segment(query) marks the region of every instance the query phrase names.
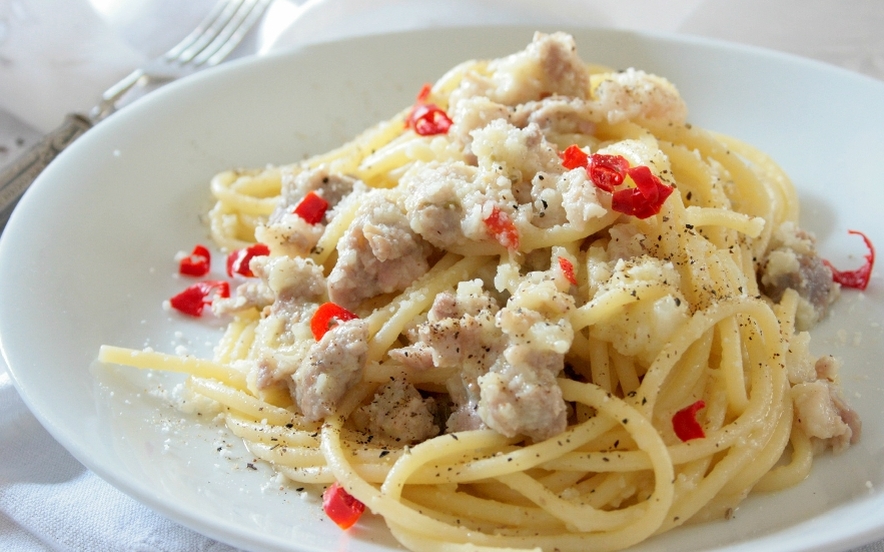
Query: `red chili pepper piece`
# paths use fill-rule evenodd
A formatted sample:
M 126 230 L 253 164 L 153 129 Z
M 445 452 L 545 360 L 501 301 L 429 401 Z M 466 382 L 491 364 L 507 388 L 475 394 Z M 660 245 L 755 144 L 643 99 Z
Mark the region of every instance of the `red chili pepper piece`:
M 640 166 L 629 168 L 628 174 L 636 184 L 636 188 L 628 188 L 615 191 L 612 196 L 612 207 L 614 211 L 644 219 L 659 213 L 665 201 L 673 191 L 673 187 L 664 184 L 645 166 Z
M 694 403 L 676 412 L 672 419 L 673 428 L 676 435 L 681 441 L 685 442 L 694 439 L 706 437 L 704 431 L 701 425 L 696 421 L 696 413 L 701 409 L 705 408 L 705 401 L 699 400 Z
M 418 103 L 425 103 L 432 91 L 432 87 L 429 83 L 425 83 L 422 87 L 416 99 Z
M 606 191 L 611 192 L 618 186 L 622 184 L 629 168 L 629 162 L 623 157 L 619 155 L 593 154 L 590 158 L 590 163 L 587 169 L 590 178 L 595 185 L 601 189 Z
M 495 206 L 492 210 L 491 214 L 483 220 L 490 234 L 503 246 L 511 250 L 517 250 L 519 246 L 519 234 L 514 222 L 507 213 Z
M 558 257 L 559 266 L 566 280 L 573 285 L 577 285 L 577 280 L 575 274 L 573 263 L 568 259 L 564 257 Z
M 418 134 L 422 136 L 427 136 L 447 133 L 453 123 L 447 113 L 436 105 L 427 101 L 432 91 L 431 84 L 425 84 L 421 89 L 418 95 L 415 103 L 406 119 L 405 124 L 406 128 L 411 128 Z
M 657 214 L 668 196 L 672 193 L 673 188 L 662 183 L 658 177 L 645 165 L 630 167 L 627 159 L 620 155 L 594 154 L 587 156 L 577 145 L 570 145 L 561 155 L 563 166 L 569 170 L 584 166 L 592 182 L 599 188 L 612 194 L 612 210 L 644 219 Z M 636 183 L 636 188 L 616 190 L 623 183 L 627 174 Z
M 563 167 L 569 170 L 581 167 L 587 167 L 589 163 L 589 157 L 583 150 L 576 145 L 569 145 L 560 155 Z
M 364 512 L 365 506 L 362 502 L 352 496 L 341 486 L 336 482 L 327 488 L 323 494 L 323 508 L 328 517 L 338 525 L 342 529 L 346 530 L 356 523 Z
M 444 110 L 433 104 L 416 104 L 412 110 L 406 121 L 406 126 L 413 129 L 418 135 L 427 136 L 447 133 L 453 123 Z
M 837 270 L 828 260 L 823 260 L 824 264 L 829 267 L 832 272 L 833 280 L 843 286 L 863 290 L 865 290 L 870 280 L 875 258 L 875 250 L 871 241 L 864 233 L 854 230 L 847 230 L 851 234 L 858 235 L 862 237 L 869 252 L 864 257 L 866 261 L 864 265 L 857 269 L 850 271 L 843 271 Z
M 327 302 L 319 306 L 311 319 L 311 330 L 315 339 L 319 341 L 332 326 L 337 323 L 358 318 L 358 316 L 341 306 L 331 302 Z
M 170 299 L 170 305 L 177 310 L 185 314 L 197 317 L 201 315 L 206 305 L 210 305 L 215 297 L 220 297 L 225 298 L 230 296 L 230 292 L 229 283 L 225 281 L 202 281 L 194 284 L 188 287 L 183 291 Z
M 643 196 L 638 188 L 629 188 L 615 191 L 612 197 L 612 210 L 641 219 L 645 219 L 658 213 L 662 204 L 655 204 L 650 202 Z
M 211 256 L 210 251 L 203 245 L 197 244 L 192 251 L 189 256 L 180 259 L 179 264 L 179 273 L 183 275 L 198 277 L 204 276 L 210 272 Z
M 661 190 L 664 186 L 657 176 L 652 173 L 649 167 L 643 165 L 629 168 L 627 173 L 645 198 L 652 203 L 658 200 Z
M 252 258 L 259 256 L 265 256 L 270 254 L 268 245 L 258 243 L 245 248 L 239 249 L 232 252 L 228 255 L 226 263 L 226 268 L 228 276 L 232 277 L 237 274 L 247 277 L 255 277 L 250 268 L 249 264 Z
M 314 225 L 321 222 L 329 206 L 328 202 L 324 198 L 314 191 L 309 191 L 293 210 L 293 213 L 299 216 L 309 224 Z

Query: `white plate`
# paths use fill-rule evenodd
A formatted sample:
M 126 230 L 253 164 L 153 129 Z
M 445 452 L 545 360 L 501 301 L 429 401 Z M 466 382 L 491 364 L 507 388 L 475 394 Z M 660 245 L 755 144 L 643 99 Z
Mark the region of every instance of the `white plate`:
M 263 464 L 254 465 L 243 447 L 208 421 L 178 415 L 154 389 L 178 378 L 93 365 L 102 343 L 173 351 L 178 344 L 205 355 L 221 331 L 211 324 L 169 315 L 159 305 L 183 285 L 174 276 L 173 254 L 207 238 L 200 216 L 209 204 L 207 181 L 217 171 L 231 167 L 284 163 L 328 149 L 411 103 L 418 88 L 463 59 L 504 55 L 522 49 L 531 39 L 533 28 L 471 28 L 379 36 L 314 46 L 259 60 L 236 63 L 173 84 L 101 124 L 60 156 L 26 195 L 0 239 L 0 346 L 20 395 L 51 434 L 81 462 L 117 487 L 180 523 L 227 543 L 254 550 L 385 550 L 397 546 L 377 519 L 345 534 L 325 520 L 318 504 L 290 488 L 280 490 Z M 740 137 L 771 153 L 795 179 L 803 202 L 803 224 L 818 234 L 823 254 L 839 265 L 860 264 L 864 251 L 860 239 L 846 235 L 847 228 L 861 229 L 884 248 L 884 227 L 879 212 L 884 202 L 884 84 L 824 65 L 766 51 L 681 37 L 654 36 L 598 30 L 574 30 L 583 59 L 621 68 L 632 65 L 669 77 L 685 95 L 693 123 Z M 794 490 L 749 498 L 731 520 L 682 528 L 640 546 L 640 550 L 839 550 L 884 536 L 884 424 L 882 420 L 884 291 L 878 275 L 865 294 L 846 290 L 832 317 L 814 331 L 814 352 L 831 352 L 844 359 L 843 383 L 848 397 L 865 421 L 863 441 L 844 455 L 820 457 L 810 478 Z

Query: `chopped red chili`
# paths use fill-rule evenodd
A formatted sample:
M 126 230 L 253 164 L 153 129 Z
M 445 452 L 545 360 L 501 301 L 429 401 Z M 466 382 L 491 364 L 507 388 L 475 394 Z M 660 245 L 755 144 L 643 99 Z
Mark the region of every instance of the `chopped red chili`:
M 355 524 L 364 512 L 365 506 L 363 503 L 348 493 L 342 486 L 335 482 L 324 491 L 323 496 L 323 508 L 328 517 L 342 529 L 346 530 Z
M 657 176 L 653 174 L 647 165 L 628 168 L 627 173 L 641 193 L 649 202 L 655 202 L 658 200 L 661 190 L 666 187 L 662 183 Z
M 494 206 L 490 215 L 483 220 L 488 230 L 492 237 L 505 247 L 511 250 L 517 250 L 519 246 L 519 234 L 514 222 L 507 213 Z
M 622 184 L 629 168 L 629 161 L 621 155 L 612 155 L 595 153 L 589 156 L 580 148 L 576 145 L 570 145 L 560 155 L 563 167 L 570 170 L 581 167 L 586 168 L 588 175 L 593 183 L 602 190 L 613 192 L 616 187 Z
M 591 155 L 589 166 L 587 168 L 590 178 L 595 185 L 601 189 L 610 192 L 623 183 L 626 174 L 629 169 L 629 163 L 625 158 L 619 155 L 596 154 Z
M 211 256 L 210 251 L 203 245 L 197 244 L 189 255 L 179 260 L 179 273 L 183 275 L 198 277 L 204 276 L 210 272 Z
M 415 103 L 406 119 L 405 124 L 406 128 L 411 128 L 419 135 L 424 136 L 428 136 L 447 133 L 453 122 L 444 110 L 432 103 L 427 102 L 432 90 L 430 84 L 425 84 L 421 89 L 418 95 Z
M 251 260 L 255 257 L 269 255 L 270 251 L 268 246 L 262 243 L 258 243 L 245 248 L 239 249 L 232 252 L 227 256 L 226 268 L 228 276 L 232 277 L 237 274 L 247 277 L 255 277 L 249 265 Z
M 706 437 L 704 431 L 701 425 L 696 421 L 696 413 L 701 409 L 705 408 L 705 401 L 699 400 L 694 403 L 676 412 L 672 419 L 673 428 L 676 435 L 681 441 L 685 442 L 694 439 Z
M 595 153 L 588 157 L 577 145 L 570 145 L 561 155 L 563 166 L 569 170 L 583 166 L 595 186 L 612 194 L 612 210 L 643 219 L 659 213 L 665 200 L 673 192 L 673 187 L 666 185 L 645 165 L 630 167 L 627 159 L 620 155 L 612 155 Z M 637 187 L 617 190 L 618 186 L 622 185 L 627 175 L 632 179 Z
M 315 339 L 319 341 L 332 326 L 338 323 L 358 318 L 358 316 L 343 307 L 332 302 L 326 302 L 319 306 L 311 319 L 311 330 Z
M 310 191 L 304 197 L 294 208 L 293 213 L 299 216 L 309 224 L 314 225 L 321 222 L 330 204 L 315 191 Z
M 847 230 L 851 234 L 858 235 L 862 237 L 869 252 L 864 256 L 866 263 L 857 269 L 849 271 L 843 271 L 836 269 L 828 260 L 822 260 L 832 271 L 833 280 L 843 286 L 863 290 L 865 290 L 870 280 L 875 258 L 875 250 L 871 241 L 864 233 L 854 230 Z
M 420 91 L 417 96 L 417 103 L 426 103 L 427 100 L 432 91 L 432 87 L 430 83 L 425 83 L 422 87 Z
M 183 291 L 170 299 L 170 305 L 177 310 L 185 314 L 197 317 L 201 315 L 206 305 L 210 305 L 215 297 L 220 297 L 225 298 L 230 296 L 230 292 L 229 283 L 225 281 L 203 281 L 194 284 L 188 287 Z
M 560 155 L 563 167 L 569 170 L 572 170 L 581 167 L 587 167 L 589 162 L 589 158 L 585 152 L 576 145 L 569 145 Z
M 663 184 L 657 176 L 653 174 L 647 166 L 630 167 L 627 173 L 636 184 L 636 188 L 628 188 L 615 191 L 612 196 L 612 209 L 618 212 L 644 219 L 659 213 L 665 201 L 673 191 L 673 187 Z
M 406 123 L 408 127 L 413 129 L 418 135 L 425 136 L 443 134 L 447 133 L 453 122 L 448 116 L 445 111 L 434 104 L 417 104 L 412 110 L 408 118 Z
M 577 285 L 577 280 L 575 274 L 573 263 L 565 257 L 558 257 L 559 266 L 566 280 L 573 285 Z

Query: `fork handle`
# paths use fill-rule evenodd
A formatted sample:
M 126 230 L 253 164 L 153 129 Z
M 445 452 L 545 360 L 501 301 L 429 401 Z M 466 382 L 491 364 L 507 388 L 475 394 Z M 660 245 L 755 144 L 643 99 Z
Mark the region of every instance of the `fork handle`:
M 69 114 L 65 119 L 62 125 L 52 131 L 14 160 L 0 174 L 0 232 L 4 228 L 13 208 L 29 186 L 57 155 L 92 126 L 92 122 L 87 118 L 78 114 Z

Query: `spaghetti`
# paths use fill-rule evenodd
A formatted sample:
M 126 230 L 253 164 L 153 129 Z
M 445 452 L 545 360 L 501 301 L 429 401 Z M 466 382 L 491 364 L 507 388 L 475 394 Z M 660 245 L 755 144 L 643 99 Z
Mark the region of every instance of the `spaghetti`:
M 464 62 L 419 94 L 416 104 L 335 150 L 286 167 L 219 173 L 210 184 L 217 203 L 209 215 L 212 234 L 219 247 L 236 253 L 259 242 L 267 246 L 230 274 L 240 285 L 230 298 L 214 298 L 212 308 L 232 320 L 211 361 L 107 346 L 99 354 L 103 362 L 189 373 L 187 388 L 220 404 L 227 425 L 257 456 L 300 485 L 332 486 L 384 519 L 396 538 L 409 549 L 446 551 L 487 549 L 618 550 L 685 523 L 726 516 L 752 491 L 771 491 L 793 485 L 806 477 L 816 453 L 843 450 L 859 437 L 859 419 L 840 397 L 835 358 L 810 356 L 806 329 L 823 316 L 839 290 L 808 236 L 796 226 L 798 201 L 789 180 L 770 158 L 745 143 L 689 125 L 683 99 L 667 80 L 633 69 L 616 73 L 583 63 L 569 34 L 537 34 L 525 50 L 500 59 Z

